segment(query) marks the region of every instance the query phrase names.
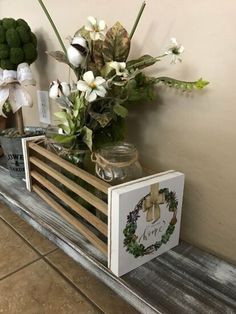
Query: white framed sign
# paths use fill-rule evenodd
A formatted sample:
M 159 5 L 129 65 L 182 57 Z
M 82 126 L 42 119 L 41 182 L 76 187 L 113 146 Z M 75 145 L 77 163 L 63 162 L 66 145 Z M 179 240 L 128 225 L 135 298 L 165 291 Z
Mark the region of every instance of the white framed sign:
M 115 275 L 121 276 L 176 246 L 179 242 L 181 216 L 184 182 L 184 174 L 173 170 L 163 173 L 154 175 L 116 186 L 109 188 L 108 196 L 109 200 L 108 204 L 109 208 L 109 235 L 108 266 Z

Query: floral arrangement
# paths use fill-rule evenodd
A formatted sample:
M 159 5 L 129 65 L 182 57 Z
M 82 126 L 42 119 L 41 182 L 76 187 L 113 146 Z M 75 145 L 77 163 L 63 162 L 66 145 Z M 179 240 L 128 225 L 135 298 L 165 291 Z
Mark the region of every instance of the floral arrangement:
M 79 29 L 70 40 L 70 46 L 66 48 L 42 0 L 38 0 L 53 28 L 62 47 L 62 51 L 49 52 L 50 56 L 54 57 L 57 61 L 66 63 L 74 71 L 77 81 L 72 83 L 53 81 L 50 87 L 49 96 L 57 101 L 62 110 L 54 115 L 61 121 L 58 126 L 62 132 L 54 137 L 56 141 L 78 148 L 86 144 L 91 150 L 105 143 L 123 140 L 125 132 L 124 123 L 128 113 L 129 106 L 133 103 L 148 101 L 155 99 L 155 85 L 161 84 L 180 89 L 184 91 L 203 88 L 209 83 L 201 79 L 194 81 L 183 81 L 168 77 L 149 77 L 143 70 L 169 56 L 172 63 L 180 62 L 184 47 L 177 42 L 175 38 L 171 38 L 171 43 L 167 50 L 159 56 L 153 57 L 147 54 L 132 60 L 128 59 L 132 37 L 136 29 L 145 6 L 144 1 L 130 33 L 118 22 L 108 29 L 105 21 L 89 16 L 86 24 Z

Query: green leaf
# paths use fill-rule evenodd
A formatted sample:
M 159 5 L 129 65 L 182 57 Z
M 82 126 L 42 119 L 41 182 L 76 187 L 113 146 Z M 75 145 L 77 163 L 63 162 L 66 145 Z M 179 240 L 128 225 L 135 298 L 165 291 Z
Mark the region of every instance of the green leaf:
M 210 83 L 207 81 L 202 80 L 202 78 L 199 79 L 199 80 L 195 82 L 195 87 L 198 89 L 202 89 L 207 85 Z
M 85 125 L 82 129 L 83 141 L 89 148 L 92 152 L 93 139 L 92 141 L 93 134 L 93 131 L 87 127 Z
M 113 108 L 113 111 L 119 116 L 123 118 L 125 118 L 128 114 L 128 110 L 123 106 L 119 104 L 115 104 Z
M 106 35 L 106 37 L 103 43 L 103 50 L 102 50 L 105 63 L 106 62 L 113 61 L 122 62 L 126 61 L 127 58 L 129 53 L 130 47 L 130 41 L 128 32 L 125 29 L 118 21 L 113 27 L 109 29 Z
M 58 135 L 54 135 L 53 138 L 56 142 L 63 144 L 67 144 L 71 143 L 76 139 L 76 135 L 66 135 L 56 134 Z
M 171 87 L 183 90 L 184 91 L 190 91 L 194 89 L 194 88 L 199 89 L 203 89 L 207 84 L 208 86 L 209 82 L 202 80 L 202 78 L 196 81 L 186 81 L 178 80 L 168 77 L 160 77 L 155 79 L 156 83 L 162 83 L 170 87 Z
M 90 35 L 89 31 L 86 30 L 84 26 L 83 27 L 79 29 L 75 32 L 74 37 L 79 36 L 79 35 L 83 37 L 88 41 L 91 39 L 90 36 Z
M 112 119 L 112 114 L 108 112 L 109 113 L 98 114 L 100 113 L 92 112 L 90 111 L 89 113 L 91 117 L 99 123 L 102 128 L 106 127 L 110 122 Z
M 79 113 L 79 110 L 78 109 L 73 111 L 73 115 L 76 119 Z
M 58 111 L 60 112 L 55 112 L 54 115 L 61 120 L 66 121 L 67 121 L 69 117 L 68 118 L 68 113 L 64 111 Z
M 156 63 L 156 62 L 160 60 L 149 55 L 144 55 L 140 57 L 140 58 L 128 61 L 127 64 L 127 69 L 142 69 L 152 65 Z
M 125 89 L 127 97 L 126 97 L 128 102 L 136 102 L 149 101 L 154 99 L 155 93 L 155 86 L 156 82 L 155 78 L 148 77 L 142 73 L 138 73 L 140 74 L 136 75 L 135 79 L 129 81 L 126 86 Z
M 95 40 L 97 41 L 93 41 L 93 58 L 94 62 L 99 70 L 101 70 L 104 65 L 104 60 L 102 52 L 103 42 L 102 40 Z
M 70 129 L 68 125 L 64 124 L 60 124 L 59 123 L 58 128 L 61 128 L 64 132 L 68 134 L 69 132 L 70 134 Z
M 73 106 L 73 105 L 67 97 L 63 95 L 62 95 L 56 99 L 57 103 L 62 107 L 65 108 L 69 108 Z
M 71 134 L 75 134 L 76 132 L 76 122 L 73 121 L 71 117 L 68 117 L 68 121 L 67 119 L 69 125 L 70 131 Z
M 64 63 L 68 65 L 70 65 L 70 64 L 67 57 L 64 52 L 60 51 L 50 51 L 52 52 L 47 52 L 47 54 L 55 59 L 59 62 Z
M 111 76 L 115 74 L 115 69 L 114 69 L 111 67 L 110 67 L 109 63 L 104 63 L 106 64 L 102 67 L 101 72 L 102 77 L 106 78 Z
M 75 98 L 74 103 L 74 110 L 78 110 L 79 112 L 83 107 L 84 109 L 85 103 L 85 102 L 84 98 L 79 96 L 78 94 Z

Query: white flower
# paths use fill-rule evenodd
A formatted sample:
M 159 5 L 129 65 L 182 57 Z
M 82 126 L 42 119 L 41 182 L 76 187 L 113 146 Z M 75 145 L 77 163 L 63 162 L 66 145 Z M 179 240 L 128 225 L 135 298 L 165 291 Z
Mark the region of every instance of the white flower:
M 171 63 L 177 63 L 178 61 L 180 62 L 182 61 L 181 56 L 181 55 L 184 51 L 184 47 L 177 42 L 176 38 L 171 38 L 171 43 L 168 49 L 165 54 L 169 54 L 172 55 Z
M 107 26 L 104 20 L 101 20 L 97 21 L 97 19 L 91 16 L 90 16 L 86 19 L 88 19 L 88 22 L 86 26 L 85 25 L 85 30 L 89 31 L 90 35 L 90 38 L 93 40 L 104 40 L 105 38 L 105 31 Z
M 77 36 L 73 38 L 73 39 L 70 46 L 67 49 L 67 56 L 70 63 L 75 67 L 77 67 L 84 64 L 88 49 L 86 39 L 81 36 Z
M 53 81 L 50 85 L 49 93 L 49 97 L 52 99 L 56 99 L 61 97 L 63 95 L 67 97 L 70 96 L 71 92 L 71 89 L 69 84 L 65 82 L 60 82 L 58 79 L 57 81 Z
M 95 101 L 94 100 L 98 97 L 96 96 L 104 97 L 106 93 L 106 88 L 105 90 L 104 83 L 106 82 L 105 79 L 100 76 L 97 76 L 95 79 L 92 71 L 87 71 L 83 76 L 83 80 L 79 80 L 77 84 L 77 89 L 80 91 L 85 92 L 85 99 L 89 102 Z
M 126 69 L 126 63 L 124 62 L 111 61 L 110 63 L 109 61 L 109 66 L 114 69 L 115 69 L 116 73 L 116 75 L 121 76 L 127 76 L 128 72 Z

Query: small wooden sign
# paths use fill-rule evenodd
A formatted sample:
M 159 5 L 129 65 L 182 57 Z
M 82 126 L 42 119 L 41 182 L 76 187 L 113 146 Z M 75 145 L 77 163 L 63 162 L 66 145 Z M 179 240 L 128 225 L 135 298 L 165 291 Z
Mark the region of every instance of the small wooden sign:
M 179 242 L 180 225 L 183 193 L 184 181 L 184 174 L 174 171 L 169 171 L 164 173 L 154 175 L 127 183 L 108 188 L 109 203 L 108 201 L 109 210 L 108 215 L 109 219 L 108 224 L 109 231 L 108 256 L 108 265 L 111 271 L 117 276 L 121 276 L 176 246 Z

